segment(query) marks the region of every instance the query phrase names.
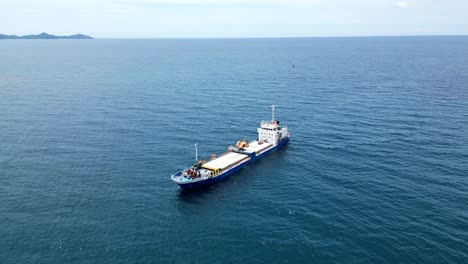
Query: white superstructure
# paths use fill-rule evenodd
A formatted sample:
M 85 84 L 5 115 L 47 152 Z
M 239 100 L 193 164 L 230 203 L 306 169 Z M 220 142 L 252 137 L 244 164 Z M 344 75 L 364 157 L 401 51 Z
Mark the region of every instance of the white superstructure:
M 285 127 L 281 126 L 279 121 L 275 119 L 274 115 L 274 111 L 275 107 L 274 105 L 271 106 L 272 112 L 272 120 L 270 121 L 262 121 L 259 128 L 257 128 L 258 134 L 258 139 L 260 142 L 264 142 L 274 144 L 272 145 L 277 145 L 279 140 L 283 137 L 289 136 L 288 135 L 287 127 Z

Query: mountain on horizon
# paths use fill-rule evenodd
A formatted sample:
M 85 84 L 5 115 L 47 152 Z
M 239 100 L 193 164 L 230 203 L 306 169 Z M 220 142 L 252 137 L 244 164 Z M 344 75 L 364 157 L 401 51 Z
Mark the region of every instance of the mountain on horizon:
M 67 36 L 60 36 L 52 35 L 44 32 L 38 35 L 23 35 L 25 36 L 10 35 L 0 34 L 0 39 L 93 39 L 92 37 L 82 34 L 78 34 Z

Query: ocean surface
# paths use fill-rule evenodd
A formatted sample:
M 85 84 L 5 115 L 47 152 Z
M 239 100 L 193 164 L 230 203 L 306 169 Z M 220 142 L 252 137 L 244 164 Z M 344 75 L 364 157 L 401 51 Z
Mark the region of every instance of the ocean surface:
M 236 39 L 170 39 L 0 40 L 0 263 L 468 263 L 468 37 L 371 37 L 359 38 Z M 260 121 L 270 119 L 270 104 L 277 105 L 276 117 L 292 132 L 288 146 L 243 169 L 225 181 L 199 191 L 183 192 L 170 179 L 171 174 L 191 164 L 194 159 L 194 143 L 198 143 L 201 157 L 224 152 L 229 145 L 244 137 L 253 140 Z

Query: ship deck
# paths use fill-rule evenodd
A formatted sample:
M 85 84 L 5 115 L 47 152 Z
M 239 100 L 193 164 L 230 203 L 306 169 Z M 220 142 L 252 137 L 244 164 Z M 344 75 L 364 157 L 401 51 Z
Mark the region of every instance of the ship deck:
M 248 155 L 232 152 L 230 152 L 226 154 L 208 162 L 202 165 L 202 167 L 211 170 L 223 170 L 230 166 L 249 158 L 249 156 Z
M 245 148 L 244 151 L 249 153 L 256 152 L 257 154 L 270 147 L 272 147 L 272 145 L 271 143 L 267 143 L 259 144 L 258 141 L 253 141 L 249 143 L 249 147 Z

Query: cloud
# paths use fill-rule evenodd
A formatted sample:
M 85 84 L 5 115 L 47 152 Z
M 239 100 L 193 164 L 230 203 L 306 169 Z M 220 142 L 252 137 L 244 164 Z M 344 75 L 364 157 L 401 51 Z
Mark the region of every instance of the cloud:
M 409 6 L 407 2 L 403 1 L 397 1 L 396 3 L 395 1 L 395 6 L 399 8 L 407 8 Z
M 249 4 L 253 3 L 258 4 L 278 4 L 283 3 L 304 4 L 308 4 L 312 3 L 314 4 L 321 3 L 327 1 L 319 0 L 254 0 L 256 1 L 248 0 L 121 0 L 121 2 L 142 2 L 146 3 L 165 4 L 201 4 L 199 5 L 208 4 Z

